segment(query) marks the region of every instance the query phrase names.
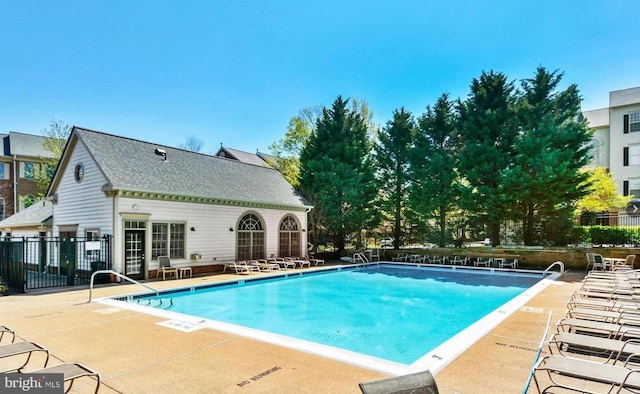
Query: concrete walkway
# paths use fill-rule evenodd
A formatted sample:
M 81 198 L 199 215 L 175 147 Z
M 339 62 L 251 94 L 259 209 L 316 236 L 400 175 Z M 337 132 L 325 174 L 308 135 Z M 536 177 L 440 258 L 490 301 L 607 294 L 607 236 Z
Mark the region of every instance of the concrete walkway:
M 242 337 L 206 329 L 187 333 L 157 325 L 163 318 L 88 302 L 89 290 L 84 288 L 51 293 L 29 294 L 0 297 L 0 324 L 15 329 L 21 340 L 37 342 L 50 350 L 53 356 L 50 365 L 61 362 L 80 362 L 100 372 L 103 380 L 99 393 L 359 393 L 358 383 L 387 377 L 381 373 Z M 548 288 L 434 376 L 441 393 L 522 393 L 550 312 L 555 323 L 563 315 L 570 295 L 579 285 L 582 275 L 569 273 Z M 152 286 L 160 289 L 234 279 L 236 274 L 219 274 L 210 276 L 153 282 Z M 94 288 L 94 298 L 137 293 L 143 290 L 137 285 L 120 284 Z M 74 384 L 74 393 L 93 392 L 95 381 L 85 377 Z M 36 357 L 28 364 L 36 368 L 42 361 Z M 0 360 L 0 370 L 7 361 Z

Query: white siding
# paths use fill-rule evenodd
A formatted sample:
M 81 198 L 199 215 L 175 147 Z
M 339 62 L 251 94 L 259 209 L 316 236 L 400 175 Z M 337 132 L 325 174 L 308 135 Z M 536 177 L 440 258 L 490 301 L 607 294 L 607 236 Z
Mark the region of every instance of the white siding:
M 636 165 L 623 166 L 623 149 L 633 144 L 640 144 L 640 132 L 635 132 L 623 133 L 624 124 L 623 116 L 631 112 L 640 111 L 640 93 L 636 98 L 636 104 L 630 106 L 611 108 L 610 127 L 611 138 L 610 147 L 610 171 L 616 183 L 618 193 L 622 195 L 623 191 L 623 181 L 640 177 L 640 166 Z
M 59 232 L 59 226 L 78 226 L 78 236 L 84 236 L 84 228 L 100 228 L 100 235 L 112 234 L 112 198 L 107 198 L 101 188 L 107 181 L 81 141 L 78 142 L 64 171 L 57 190 L 58 200 L 54 207 L 54 229 L 56 236 Z M 76 182 L 74 175 L 75 167 L 78 163 L 82 163 L 84 167 L 84 177 L 81 182 Z
M 149 214 L 149 222 L 180 222 L 185 223 L 186 237 L 186 259 L 171 260 L 178 265 L 204 265 L 222 263 L 235 260 L 236 254 L 236 247 L 237 223 L 244 214 L 251 212 L 258 214 L 264 221 L 266 240 L 266 255 L 277 255 L 278 247 L 278 236 L 279 224 L 283 217 L 289 214 L 297 217 L 302 229 L 306 229 L 306 213 L 281 210 L 248 208 L 177 202 L 120 198 L 118 202 L 119 213 Z M 147 229 L 146 255 L 151 256 L 151 230 L 149 225 Z M 203 257 L 196 263 L 191 262 L 189 255 L 198 253 Z M 157 261 L 148 261 L 149 269 L 157 269 Z M 121 248 L 114 260 L 122 261 L 123 257 Z M 302 245 L 306 245 L 306 232 L 302 232 Z M 192 226 L 195 231 L 191 231 Z

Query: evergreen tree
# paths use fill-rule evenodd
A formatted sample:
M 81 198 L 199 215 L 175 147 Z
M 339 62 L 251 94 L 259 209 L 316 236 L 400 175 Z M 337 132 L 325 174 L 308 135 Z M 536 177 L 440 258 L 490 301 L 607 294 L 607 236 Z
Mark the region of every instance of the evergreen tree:
M 586 193 L 586 173 L 580 170 L 589 162 L 589 144 L 591 134 L 584 121 L 578 121 L 581 101 L 576 84 L 562 91 L 556 91 L 563 74 L 558 72 L 550 72 L 539 66 L 534 78 L 522 80 L 517 107 L 517 117 L 519 133 L 514 145 L 516 154 L 514 165 L 504 172 L 504 183 L 513 203 L 512 212 L 514 217 L 522 221 L 522 239 L 526 246 L 542 242 L 561 243 L 565 240 L 552 240 L 544 231 L 544 223 L 552 223 L 555 227 L 568 225 L 574 220 L 571 216 L 573 204 Z
M 461 202 L 469 211 L 482 215 L 484 221 L 487 225 L 492 246 L 500 244 L 500 225 L 506 216 L 510 190 L 505 190 L 503 180 L 504 174 L 513 164 L 515 154 L 513 150 L 514 139 L 517 135 L 515 125 L 513 84 L 507 81 L 507 77 L 503 73 L 490 71 L 482 73 L 480 77 L 473 80 L 471 84 L 471 92 L 465 101 L 459 103 L 460 122 L 460 133 L 463 145 L 460 153 L 459 170 L 467 185 Z
M 393 112 L 393 119 L 380 131 L 375 148 L 375 154 L 377 170 L 377 177 L 379 184 L 379 207 L 386 220 L 390 220 L 393 224 L 394 248 L 398 250 L 403 238 L 403 224 L 405 224 L 405 206 L 408 200 L 410 176 L 409 168 L 410 162 L 409 157 L 415 131 L 415 123 L 411 113 L 402 108 Z
M 300 187 L 303 194 L 322 215 L 322 223 L 326 228 L 328 235 L 332 237 L 339 252 L 344 250 L 346 240 L 370 225 L 375 215 L 373 211 L 376 189 L 371 151 L 372 147 L 368 133 L 367 124 L 361 113 L 351 110 L 347 106 L 349 100 L 344 100 L 339 96 L 334 102 L 331 109 L 323 108 L 322 114 L 316 125 L 316 129 L 303 149 L 300 158 Z
M 419 223 L 425 223 L 435 217 L 437 225 L 437 242 L 442 248 L 451 240 L 451 236 L 447 229 L 447 218 L 450 213 L 457 203 L 460 192 L 456 170 L 459 138 L 457 131 L 457 119 L 454 109 L 454 103 L 450 101 L 447 94 L 443 94 L 437 101 L 433 108 L 428 106 L 425 114 L 421 116 L 418 122 L 418 130 L 412 155 L 411 166 L 413 178 L 413 183 L 411 189 L 411 203 L 412 211 L 417 217 Z

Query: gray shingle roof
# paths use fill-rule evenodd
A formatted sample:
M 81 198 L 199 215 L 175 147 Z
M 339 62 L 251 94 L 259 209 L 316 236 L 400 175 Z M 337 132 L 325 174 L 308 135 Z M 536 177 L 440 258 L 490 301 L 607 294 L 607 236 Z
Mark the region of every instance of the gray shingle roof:
M 9 140 L 10 155 L 14 155 L 32 157 L 52 157 L 53 153 L 45 149 L 44 150 L 43 142 L 46 138 L 43 136 L 27 134 L 11 131 L 7 137 Z
M 85 129 L 74 127 L 72 132 L 85 144 L 114 189 L 154 192 L 256 203 L 273 204 L 302 208 L 311 206 L 283 177 L 278 171 L 273 168 L 249 164 L 234 160 L 203 154 Z M 154 153 L 157 147 L 167 152 L 167 161 Z
M 42 224 L 53 216 L 53 205 L 51 201 L 42 200 L 20 211 L 0 222 L 0 228 L 27 226 L 34 226 Z

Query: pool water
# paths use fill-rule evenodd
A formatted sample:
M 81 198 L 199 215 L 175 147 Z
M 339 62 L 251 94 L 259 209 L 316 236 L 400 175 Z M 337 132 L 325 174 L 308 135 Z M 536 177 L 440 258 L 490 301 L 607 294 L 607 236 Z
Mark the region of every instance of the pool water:
M 206 289 L 135 299 L 130 301 L 146 305 L 154 305 L 171 311 L 233 324 L 327 345 L 404 364 L 412 363 L 497 308 L 517 296 L 542 279 L 540 275 L 523 275 L 488 273 L 476 271 L 432 269 L 390 265 L 376 265 L 359 269 L 347 269 L 269 280 L 252 281 Z

